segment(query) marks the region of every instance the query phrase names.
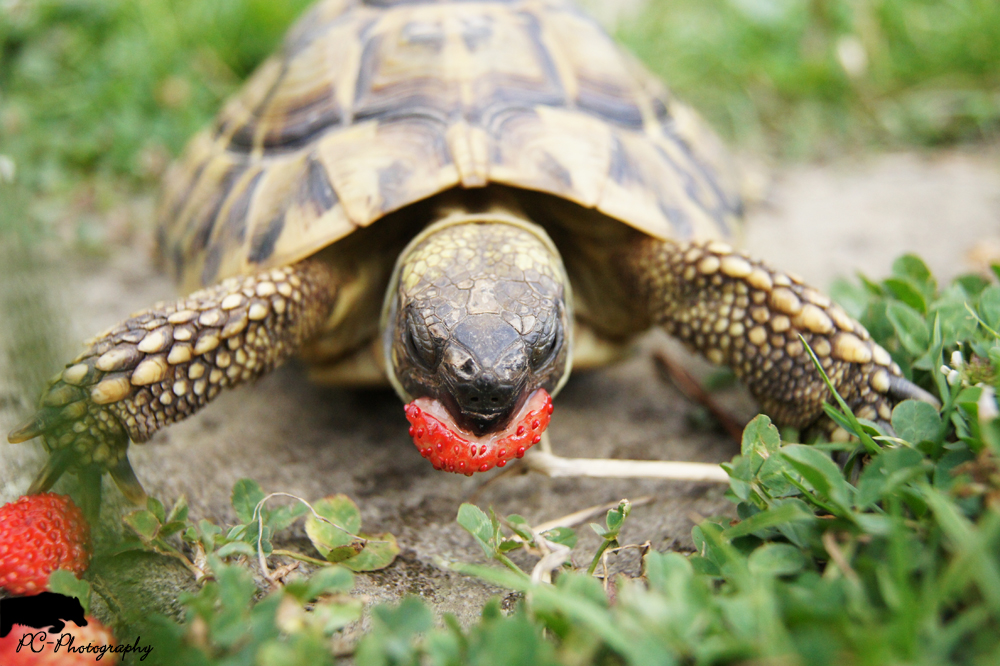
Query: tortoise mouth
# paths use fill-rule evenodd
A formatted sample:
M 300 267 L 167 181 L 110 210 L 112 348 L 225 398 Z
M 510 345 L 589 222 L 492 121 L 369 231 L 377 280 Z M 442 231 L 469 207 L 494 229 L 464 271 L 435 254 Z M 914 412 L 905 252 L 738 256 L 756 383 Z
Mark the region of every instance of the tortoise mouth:
M 529 448 L 541 441 L 541 435 L 549 424 L 553 410 L 552 399 L 546 389 L 536 389 L 505 427 L 494 432 L 477 435 L 458 425 L 443 404 L 438 399 L 421 397 L 405 406 L 407 419 L 412 423 L 409 432 L 422 456 L 430 460 L 436 469 L 469 475 L 504 466 L 512 459 L 522 457 Z

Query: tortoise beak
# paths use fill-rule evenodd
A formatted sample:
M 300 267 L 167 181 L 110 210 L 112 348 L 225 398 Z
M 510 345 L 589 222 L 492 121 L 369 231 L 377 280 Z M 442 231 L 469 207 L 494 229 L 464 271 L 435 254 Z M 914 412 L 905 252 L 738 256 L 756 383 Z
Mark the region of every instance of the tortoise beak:
M 491 372 L 478 376 L 472 383 L 466 383 L 453 387 L 448 399 L 442 400 L 447 408 L 451 402 L 455 407 L 449 409 L 457 424 L 477 436 L 501 430 L 508 424 L 513 416 L 523 405 L 529 394 L 526 382 L 522 381 L 512 385 L 498 380 Z
M 491 314 L 481 314 L 469 317 L 457 327 L 444 353 L 440 371 L 446 387 L 442 401 L 459 426 L 478 436 L 503 429 L 526 400 L 530 392 L 528 384 L 529 374 L 528 351 L 519 333 L 499 316 Z

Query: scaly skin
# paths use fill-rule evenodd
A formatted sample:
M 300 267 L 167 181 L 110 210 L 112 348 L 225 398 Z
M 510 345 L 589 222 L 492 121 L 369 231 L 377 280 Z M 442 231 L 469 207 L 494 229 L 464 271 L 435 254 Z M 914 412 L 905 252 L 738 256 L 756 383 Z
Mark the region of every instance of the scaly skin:
M 302 343 L 320 330 L 330 313 L 336 297 L 336 282 L 324 263 L 308 259 L 297 264 L 225 281 L 170 304 L 160 304 L 133 316 L 90 341 L 88 348 L 51 382 L 34 417 L 7 437 L 13 444 L 43 435 L 51 460 L 29 490 L 29 494 L 47 491 L 67 466 L 96 466 L 109 470 L 125 494 L 135 502 L 145 496 L 125 457 L 129 441 L 146 442 L 158 429 L 189 416 L 213 399 L 222 390 L 261 376 L 298 350 Z
M 936 403 L 936 399 L 903 378 L 887 351 L 872 341 L 868 331 L 829 299 L 794 276 L 774 270 L 721 242 L 680 243 L 644 238 L 617 260 L 655 323 L 716 364 L 728 365 L 745 384 L 767 413 L 779 423 L 797 427 L 809 426 L 823 414 L 822 404 L 831 397 L 801 341 L 800 333 L 816 354 L 834 386 L 859 417 L 888 423 L 894 403 L 909 397 Z

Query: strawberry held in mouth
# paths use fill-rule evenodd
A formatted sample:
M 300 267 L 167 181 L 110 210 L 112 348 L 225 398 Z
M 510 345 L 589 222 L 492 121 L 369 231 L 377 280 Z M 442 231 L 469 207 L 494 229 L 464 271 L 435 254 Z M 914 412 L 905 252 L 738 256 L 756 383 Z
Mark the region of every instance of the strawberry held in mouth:
M 542 432 L 548 427 L 553 409 L 552 398 L 545 389 L 537 389 L 528 399 L 506 428 L 498 432 L 477 436 L 459 427 L 443 405 L 437 400 L 429 398 L 418 398 L 405 407 L 406 416 L 411 424 L 409 432 L 422 456 L 430 460 L 435 469 L 471 475 L 475 472 L 485 472 L 495 467 L 504 467 L 509 460 L 522 457 L 528 448 L 541 441 Z

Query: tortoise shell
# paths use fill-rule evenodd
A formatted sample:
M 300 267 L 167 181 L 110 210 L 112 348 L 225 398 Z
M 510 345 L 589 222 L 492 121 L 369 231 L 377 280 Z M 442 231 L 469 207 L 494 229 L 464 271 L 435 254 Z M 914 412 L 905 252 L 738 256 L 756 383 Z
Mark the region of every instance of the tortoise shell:
M 185 291 L 212 284 L 223 278 L 298 261 L 397 210 L 447 190 L 496 184 L 555 195 L 664 240 L 732 236 L 741 214 L 736 181 L 721 144 L 692 110 L 680 103 L 634 59 L 622 52 L 597 24 L 565 0 L 325 0 L 308 11 L 290 31 L 280 52 L 264 62 L 208 129 L 197 136 L 168 175 L 158 215 L 160 248 Z

